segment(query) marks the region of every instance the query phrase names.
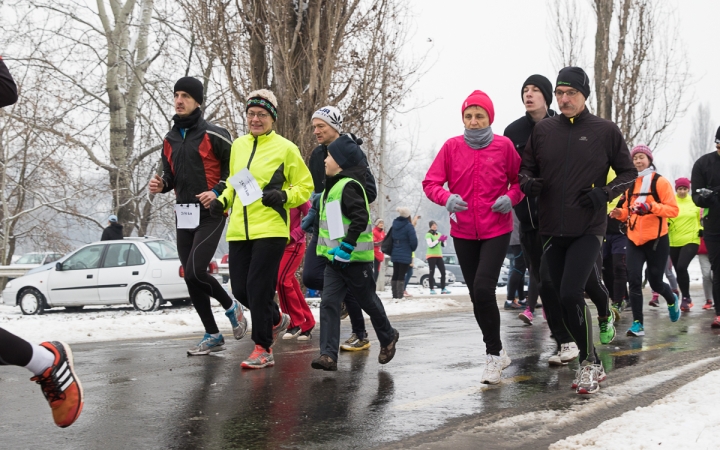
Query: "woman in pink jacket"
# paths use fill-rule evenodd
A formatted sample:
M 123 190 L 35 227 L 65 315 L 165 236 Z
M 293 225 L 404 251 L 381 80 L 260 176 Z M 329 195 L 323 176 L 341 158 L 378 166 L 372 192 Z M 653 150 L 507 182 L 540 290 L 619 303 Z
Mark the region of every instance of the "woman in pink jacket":
M 495 287 L 508 246 L 513 226 L 512 207 L 524 198 L 517 181 L 521 160 L 511 141 L 506 137 L 493 134 L 490 126 L 494 118 L 494 109 L 491 99 L 483 92 L 478 90 L 473 92 L 462 105 L 462 118 L 465 128 L 464 135 L 453 137 L 444 144 L 431 166 L 423 182 L 424 192 L 430 200 L 447 208 L 450 213 L 451 235 L 462 272 L 467 283 L 474 308 L 474 315 L 481 330 L 486 347 L 487 363 L 481 382 L 488 384 L 499 384 L 502 370 L 510 364 L 510 359 L 502 346 L 500 335 L 500 316 L 495 297 Z M 443 187 L 448 183 L 448 191 Z

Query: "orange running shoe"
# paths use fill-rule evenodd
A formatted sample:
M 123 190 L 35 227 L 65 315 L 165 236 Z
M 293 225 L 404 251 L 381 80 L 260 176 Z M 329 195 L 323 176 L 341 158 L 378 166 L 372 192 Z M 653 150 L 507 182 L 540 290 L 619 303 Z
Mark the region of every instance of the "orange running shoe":
M 250 355 L 246 360 L 241 363 L 241 367 L 245 369 L 259 369 L 274 366 L 274 357 L 272 352 L 272 348 L 268 353 L 265 348 L 260 345 L 255 345 L 254 351 Z
M 54 354 L 55 358 L 53 365 L 42 374 L 30 379 L 41 386 L 42 391 L 52 410 L 54 420 L 57 426 L 65 428 L 73 424 L 79 416 L 83 408 L 84 398 L 81 384 L 74 371 L 73 364 L 73 356 L 69 346 L 63 342 L 53 341 L 39 344 Z
M 704 310 L 708 310 L 713 308 L 713 301 L 709 299 L 707 299 L 705 304 L 703 305 L 702 309 Z
M 711 325 L 711 328 L 720 328 L 720 316 L 717 316 L 716 318 Z

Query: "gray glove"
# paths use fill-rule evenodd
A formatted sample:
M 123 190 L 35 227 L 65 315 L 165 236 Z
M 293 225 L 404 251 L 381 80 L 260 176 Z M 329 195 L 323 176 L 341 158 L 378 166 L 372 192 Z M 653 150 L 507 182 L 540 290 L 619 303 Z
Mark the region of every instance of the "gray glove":
M 451 213 L 459 212 L 464 211 L 468 209 L 468 205 L 460 196 L 456 194 L 452 194 L 448 199 L 445 206 L 447 210 Z
M 704 198 L 708 198 L 714 194 L 714 191 L 710 189 L 704 188 L 701 188 L 696 190 L 696 192 L 700 194 L 700 196 Z
M 510 198 L 506 195 L 502 195 L 502 196 L 498 198 L 491 208 L 492 211 L 498 213 L 505 214 L 511 211 L 512 207 L 512 203 Z

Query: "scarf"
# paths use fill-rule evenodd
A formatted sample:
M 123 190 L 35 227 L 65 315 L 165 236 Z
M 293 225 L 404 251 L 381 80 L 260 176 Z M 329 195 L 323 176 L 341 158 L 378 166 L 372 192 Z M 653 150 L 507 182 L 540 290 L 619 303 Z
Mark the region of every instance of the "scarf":
M 649 167 L 638 174 L 638 176 L 642 178 L 642 182 L 640 192 L 635 202 L 636 203 L 645 203 L 647 195 L 650 191 L 653 175 L 655 171 L 652 167 Z
M 465 129 L 464 134 L 464 139 L 467 145 L 474 149 L 481 149 L 486 147 L 490 145 L 493 140 L 494 136 L 492 130 L 490 126 L 482 129 Z
M 175 125 L 181 129 L 185 129 L 190 128 L 196 125 L 199 120 L 202 116 L 202 110 L 198 107 L 190 114 L 188 116 L 182 117 L 176 114 L 174 115 L 172 119 Z

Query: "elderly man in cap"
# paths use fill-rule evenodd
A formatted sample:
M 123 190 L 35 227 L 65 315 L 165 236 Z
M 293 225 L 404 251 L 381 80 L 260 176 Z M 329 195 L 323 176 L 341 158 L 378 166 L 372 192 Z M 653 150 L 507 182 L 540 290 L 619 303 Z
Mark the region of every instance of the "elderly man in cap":
M 524 150 L 520 172 L 522 190 L 529 196 L 538 197 L 539 228 L 544 250 L 543 261 L 558 293 L 565 326 L 578 346 L 581 366 L 577 373 L 573 386 L 578 394 L 591 394 L 599 391 L 599 384 L 606 376 L 603 366 L 594 348 L 591 315 L 583 294 L 585 285 L 598 257 L 607 222 L 606 206 L 608 202 L 633 183 L 637 175 L 627 146 L 619 129 L 614 123 L 591 114 L 586 107 L 586 101 L 590 93 L 589 77 L 580 67 L 566 67 L 559 72 L 554 92 L 561 114 L 542 120 L 536 124 Z M 607 184 L 607 177 L 610 167 L 616 172 L 616 178 Z

